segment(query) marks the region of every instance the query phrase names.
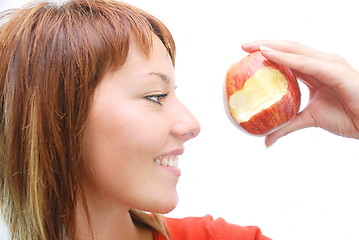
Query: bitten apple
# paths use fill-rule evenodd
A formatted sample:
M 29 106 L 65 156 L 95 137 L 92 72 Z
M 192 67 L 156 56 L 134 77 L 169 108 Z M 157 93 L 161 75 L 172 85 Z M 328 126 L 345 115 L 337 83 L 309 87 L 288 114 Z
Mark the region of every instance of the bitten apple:
M 248 55 L 238 62 L 232 65 L 229 69 L 226 76 L 224 90 L 224 97 L 226 113 L 232 122 L 239 128 L 252 135 L 263 136 L 267 135 L 278 129 L 286 124 L 298 113 L 300 106 L 301 95 L 297 79 L 289 68 L 272 62 L 265 58 L 259 50 Z

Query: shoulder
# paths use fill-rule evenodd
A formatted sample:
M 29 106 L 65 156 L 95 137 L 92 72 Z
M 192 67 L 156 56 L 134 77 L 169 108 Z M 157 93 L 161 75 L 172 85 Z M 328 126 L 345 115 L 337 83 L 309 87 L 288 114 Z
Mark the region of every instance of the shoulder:
M 190 240 L 194 239 L 198 240 L 203 239 L 209 240 L 213 239 L 220 240 L 268 240 L 270 239 L 265 237 L 261 234 L 260 228 L 253 226 L 248 226 L 244 227 L 228 223 L 222 218 L 214 219 L 210 216 L 203 217 L 191 217 L 179 219 L 173 218 L 165 218 L 166 223 L 173 240 L 181 239 L 182 240 Z

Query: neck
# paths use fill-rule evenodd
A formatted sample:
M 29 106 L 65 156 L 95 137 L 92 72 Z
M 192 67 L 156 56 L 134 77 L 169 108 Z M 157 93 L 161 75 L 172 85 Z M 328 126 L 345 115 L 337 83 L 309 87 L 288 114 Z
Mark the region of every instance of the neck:
M 76 239 L 81 240 L 87 240 L 92 239 L 97 240 L 106 240 L 127 239 L 131 240 L 148 239 L 152 239 L 152 233 L 148 230 L 134 223 L 129 213 L 129 209 L 111 205 L 111 204 L 105 201 L 93 202 L 88 202 L 88 212 L 90 219 L 89 223 L 85 209 L 81 201 L 78 202 L 76 212 Z M 91 238 L 91 232 L 93 237 Z M 101 204 L 97 203 L 101 202 Z

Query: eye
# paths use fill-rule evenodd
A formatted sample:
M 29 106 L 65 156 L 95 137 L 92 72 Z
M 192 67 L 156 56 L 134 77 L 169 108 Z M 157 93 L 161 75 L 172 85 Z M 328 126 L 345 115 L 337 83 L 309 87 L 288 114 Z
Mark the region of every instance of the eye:
M 146 99 L 151 101 L 160 105 L 162 105 L 162 102 L 161 101 L 168 96 L 168 93 L 163 93 L 165 94 L 152 94 L 145 97 Z

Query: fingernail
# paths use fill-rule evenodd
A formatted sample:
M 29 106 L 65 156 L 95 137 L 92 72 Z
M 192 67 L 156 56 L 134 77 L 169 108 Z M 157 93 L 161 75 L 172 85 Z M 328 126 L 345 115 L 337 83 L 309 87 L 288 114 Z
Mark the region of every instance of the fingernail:
M 265 46 L 261 46 L 259 47 L 261 52 L 268 52 L 266 53 L 270 52 L 274 52 L 275 51 L 271 48 Z

